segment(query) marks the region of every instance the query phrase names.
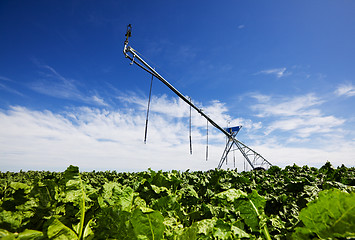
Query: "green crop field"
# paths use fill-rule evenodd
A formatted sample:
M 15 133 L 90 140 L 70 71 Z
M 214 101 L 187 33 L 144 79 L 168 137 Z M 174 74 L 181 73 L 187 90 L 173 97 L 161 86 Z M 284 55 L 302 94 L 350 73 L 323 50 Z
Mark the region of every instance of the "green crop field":
M 335 169 L 328 163 L 319 169 L 307 167 L 289 166 L 283 169 L 275 166 L 266 171 L 259 170 L 239 173 L 233 170 L 217 170 L 190 172 L 171 171 L 167 172 L 149 170 L 144 172 L 132 173 L 119 173 L 114 171 L 98 172 L 80 172 L 78 167 L 69 166 L 65 172 L 53 172 L 33 171 L 13 173 L 0 171 L 0 239 L 155 239 L 324 239 L 355 239 L 355 168 L 339 167 Z

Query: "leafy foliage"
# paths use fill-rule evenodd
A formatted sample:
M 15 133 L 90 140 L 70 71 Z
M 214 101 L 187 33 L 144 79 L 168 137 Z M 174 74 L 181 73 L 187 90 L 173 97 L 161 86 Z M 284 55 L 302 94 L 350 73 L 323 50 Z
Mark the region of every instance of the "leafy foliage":
M 150 170 L 136 173 L 98 172 L 79 172 L 79 167 L 71 166 L 63 173 L 34 171 L 14 173 L 8 172 L 4 173 L 0 172 L 0 239 L 125 239 L 129 240 L 144 239 L 274 239 L 312 239 L 343 238 L 354 237 L 355 221 L 354 205 L 355 187 L 355 169 L 342 166 L 336 169 L 327 163 L 319 169 L 293 165 L 282 169 L 276 166 L 271 167 L 268 171 L 253 171 L 239 173 L 233 170 L 212 170 L 205 172 L 182 172 L 176 171 L 166 172 Z
M 319 197 L 316 201 L 312 202 L 304 209 L 302 209 L 299 216 L 305 227 L 296 228 L 295 238 L 304 239 L 305 236 L 310 235 L 315 235 L 322 239 L 333 238 L 355 238 L 355 233 L 354 229 L 355 223 L 355 192 L 348 194 L 350 193 L 343 192 L 337 189 L 332 189 L 320 192 Z

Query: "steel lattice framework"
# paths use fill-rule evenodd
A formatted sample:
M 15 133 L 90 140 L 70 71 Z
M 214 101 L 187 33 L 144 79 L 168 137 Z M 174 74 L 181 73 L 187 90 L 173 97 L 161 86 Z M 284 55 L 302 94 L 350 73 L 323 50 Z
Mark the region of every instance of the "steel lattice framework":
M 220 169 L 227 158 L 227 156 L 231 149 L 233 145 L 235 145 L 252 168 L 252 169 L 261 168 L 268 168 L 273 165 L 268 161 L 265 158 L 242 142 L 236 139 L 236 133 L 232 131 L 228 131 L 220 126 L 215 122 L 199 108 L 196 106 L 165 79 L 152 67 L 145 61 L 135 49 L 128 45 L 129 41 L 129 37 L 131 37 L 131 27 L 130 23 L 127 27 L 126 38 L 123 51 L 125 57 L 131 60 L 131 66 L 133 63 L 135 64 L 153 76 L 158 79 L 177 95 L 180 98 L 198 112 L 202 116 L 213 126 L 219 130 L 227 137 L 228 141 L 225 148 L 224 152 L 220 161 L 217 168 Z

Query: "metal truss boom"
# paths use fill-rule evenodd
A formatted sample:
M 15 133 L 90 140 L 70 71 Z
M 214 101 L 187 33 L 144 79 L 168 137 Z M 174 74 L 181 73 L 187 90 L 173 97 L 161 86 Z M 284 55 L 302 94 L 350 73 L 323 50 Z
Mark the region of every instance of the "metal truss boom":
M 215 122 L 199 108 L 196 106 L 165 79 L 152 67 L 140 56 L 138 52 L 128 45 L 129 41 L 128 41 L 131 34 L 131 25 L 128 25 L 127 28 L 126 39 L 124 43 L 124 47 L 123 52 L 126 58 L 131 59 L 131 65 L 134 63 L 141 68 L 151 74 L 158 79 L 177 95 L 181 99 L 193 108 L 200 114 L 213 126 L 219 130 L 230 139 L 236 145 L 250 165 L 254 170 L 255 164 L 257 160 L 262 159 L 262 162 L 271 165 L 268 161 L 255 151 L 250 148 L 243 143 L 238 140 L 230 133 L 220 126 Z M 220 169 L 224 161 L 223 162 L 221 158 L 221 161 L 218 166 L 218 169 Z M 252 157 L 252 160 L 249 158 Z

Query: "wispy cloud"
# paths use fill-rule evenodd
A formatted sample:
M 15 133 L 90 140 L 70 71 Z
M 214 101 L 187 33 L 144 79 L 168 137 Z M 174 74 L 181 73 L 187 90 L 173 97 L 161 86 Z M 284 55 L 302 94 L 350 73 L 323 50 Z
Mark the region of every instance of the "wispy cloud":
M 177 54 L 179 61 L 189 61 L 193 60 L 196 56 L 196 50 L 194 49 L 190 46 L 186 45 L 181 45 L 183 46 L 179 46 L 177 50 Z
M 31 83 L 30 86 L 31 89 L 42 94 L 58 98 L 67 99 L 84 102 L 90 104 L 100 105 L 103 106 L 108 106 L 101 97 L 97 95 L 93 95 L 87 94 L 82 91 L 78 88 L 79 83 L 75 80 L 70 78 L 65 77 L 59 73 L 52 67 L 48 65 L 42 65 L 36 64 L 42 69 L 39 79 Z
M 350 97 L 355 96 L 355 86 L 354 86 L 350 83 L 346 84 L 344 84 L 337 86 L 339 87 L 335 90 L 335 94 L 339 96 L 343 96 Z
M 22 93 L 15 89 L 9 86 L 9 84 L 13 83 L 14 81 L 12 79 L 2 76 L 0 76 L 0 89 L 1 89 L 8 92 L 21 96 L 25 96 Z
M 277 99 L 270 96 L 258 94 L 252 94 L 251 97 L 255 98 L 259 102 L 251 107 L 253 110 L 259 112 L 256 114 L 260 117 L 275 116 L 314 116 L 319 115 L 319 110 L 312 107 L 322 104 L 324 101 L 317 97 L 313 94 L 308 94 L 300 96 L 292 97 L 285 97 Z
M 21 169 L 50 170 L 63 170 L 70 164 L 78 165 L 83 171 L 98 170 L 139 171 L 149 168 L 168 170 L 174 169 L 181 170 L 203 170 L 214 169 L 218 163 L 225 144 L 224 136 L 210 130 L 209 160 L 205 162 L 206 137 L 205 120 L 196 113 L 193 117 L 193 155 L 189 155 L 188 130 L 188 107 L 182 106 L 176 98 L 160 97 L 154 96 L 156 108 L 151 112 L 148 130 L 148 144 L 143 144 L 145 117 L 146 109 L 142 107 L 146 99 L 135 96 L 125 101 L 126 106 L 115 110 L 95 107 L 85 107 L 71 108 L 64 112 L 56 113 L 47 110 L 35 111 L 24 107 L 16 106 L 0 111 L 0 161 L 1 171 L 17 171 Z M 269 135 L 258 142 L 246 143 L 276 165 L 283 166 L 295 163 L 300 165 L 321 166 L 327 159 L 335 165 L 343 163 L 349 165 L 353 164 L 354 145 L 339 138 L 340 148 L 330 149 L 328 143 L 325 148 L 293 147 L 288 146 L 274 135 Z M 315 131 L 321 131 L 327 126 L 331 129 L 341 124 L 341 120 L 331 116 L 309 116 L 305 118 L 293 118 L 274 121 L 270 124 L 264 123 L 268 127 L 276 126 L 287 131 L 298 131 L 299 125 L 307 125 L 316 129 L 304 134 L 315 134 Z M 259 141 L 263 130 L 260 122 L 254 122 L 249 119 L 234 119 L 225 113 L 227 109 L 223 103 L 215 101 L 204 107 L 206 113 L 213 115 L 214 119 L 230 119 L 233 124 L 241 124 L 259 131 Z M 236 154 L 236 165 L 239 170 L 243 169 L 244 158 Z M 301 142 L 299 137 L 294 138 L 294 134 L 290 134 L 289 139 L 295 142 Z M 171 109 L 158 110 L 161 105 L 168 105 Z M 172 112 L 176 112 L 181 117 L 175 118 Z M 226 166 L 233 168 L 233 163 Z M 270 97 L 270 104 L 274 100 Z
M 210 128 L 209 161 L 205 162 L 206 136 L 206 121 L 194 111 L 192 122 L 193 155 L 189 155 L 188 130 L 188 122 L 189 110 L 188 106 L 176 98 L 170 98 L 166 96 L 153 96 L 152 109 L 148 126 L 148 144 L 143 144 L 146 107 L 146 99 L 135 95 L 121 97 L 122 105 L 119 109 L 108 108 L 88 107 L 71 108 L 64 112 L 56 113 L 47 110 L 37 111 L 18 106 L 0 112 L 0 155 L 1 171 L 9 170 L 13 171 L 33 169 L 40 170 L 63 170 L 70 164 L 79 165 L 83 171 L 96 170 L 140 171 L 148 168 L 168 170 L 174 169 L 181 170 L 191 169 L 196 170 L 203 170 L 214 169 L 218 163 L 225 144 L 225 137 Z M 291 147 L 271 133 L 267 136 L 261 137 L 265 128 L 272 132 L 279 130 L 289 132 L 288 142 L 300 143 L 304 137 L 322 133 L 324 137 L 337 127 L 341 126 L 343 120 L 332 116 L 324 116 L 319 109 L 317 114 L 303 114 L 319 104 L 319 98 L 307 96 L 290 98 L 285 102 L 292 103 L 300 102 L 299 106 L 287 113 L 282 106 L 282 101 L 275 101 L 274 97 L 261 96 L 257 99 L 269 99 L 266 106 L 273 105 L 283 111 L 264 113 L 264 120 L 269 117 L 274 116 L 283 118 L 261 124 L 250 119 L 234 119 L 227 114 L 228 110 L 224 104 L 218 101 L 214 101 L 203 107 L 206 114 L 213 116 L 214 120 L 224 121 L 229 120 L 233 126 L 241 124 L 245 127 L 254 129 L 252 137 L 257 138 L 252 143 L 245 142 L 260 153 L 274 164 L 279 166 L 283 166 L 295 163 L 300 165 L 321 166 L 327 159 L 336 165 L 343 163 L 351 166 L 354 146 L 340 138 L 337 140 L 341 146 L 335 150 L 328 148 L 328 143 L 325 148 Z M 244 161 L 242 156 L 237 154 L 237 168 L 242 170 Z M 302 98 L 310 99 L 312 103 L 305 103 Z M 260 107 L 254 109 L 260 112 Z
M 307 138 L 315 134 L 320 134 L 334 132 L 335 128 L 341 126 L 345 121 L 345 120 L 337 118 L 333 116 L 316 116 L 312 117 L 308 117 L 292 118 L 280 120 L 275 121 L 270 124 L 267 129 L 267 135 L 276 130 L 287 131 L 294 131 L 289 135 L 295 135 L 301 138 Z
M 4 90 L 8 92 L 13 93 L 20 96 L 24 96 L 22 93 L 4 84 L 0 83 L 0 89 Z
M 322 113 L 321 109 L 319 108 L 325 101 L 317 97 L 313 94 L 291 97 L 286 97 L 279 99 L 261 95 L 255 94 L 251 96 L 260 102 L 252 106 L 252 109 L 257 112 L 257 117 L 270 118 L 269 123 L 266 128 L 265 133 L 268 135 L 275 131 L 287 131 L 291 142 L 298 138 L 308 138 L 312 136 L 332 132 L 345 123 L 344 119 Z
M 12 80 L 6 77 L 2 76 L 0 76 L 0 80 L 4 81 L 11 82 Z
M 263 74 L 270 75 L 274 75 L 278 78 L 279 78 L 290 75 L 292 73 L 285 70 L 288 70 L 284 67 L 285 68 L 276 68 L 263 70 L 255 74 Z
M 186 170 L 186 168 L 204 170 L 211 169 L 216 167 L 224 139 L 224 136 L 210 136 L 211 143 L 210 148 L 210 158 L 214 160 L 205 162 L 205 129 L 195 125 L 198 121 L 193 121 L 194 125 L 192 131 L 194 154 L 190 157 L 188 146 L 188 122 L 186 118 L 173 118 L 171 112 L 166 109 L 162 111 L 151 111 L 148 132 L 148 143 L 144 146 L 143 141 L 145 118 L 145 111 L 134 107 L 135 103 L 128 107 L 115 110 L 110 110 L 88 107 L 73 108 L 66 112 L 56 113 L 49 111 L 35 111 L 19 106 L 12 107 L 6 111 L 0 112 L 0 149 L 2 170 L 37 169 L 63 169 L 70 164 L 76 164 L 87 170 L 113 169 L 125 171 L 131 171 L 144 170 L 150 167 L 157 170 L 162 169 L 173 169 Z M 176 112 L 180 111 L 178 101 L 174 98 L 155 98 L 157 107 L 166 104 Z M 205 107 L 217 114 L 222 111 L 213 109 L 220 106 L 211 104 Z M 131 102 L 143 102 L 143 99 L 137 99 Z
M 77 100 L 82 98 L 82 95 L 75 85 L 74 80 L 66 78 L 59 74 L 56 70 L 51 67 L 47 65 L 42 65 L 43 72 L 42 70 L 40 79 L 32 83 L 30 87 L 37 92 L 59 98 L 70 99 L 75 99 Z
M 108 105 L 104 100 L 104 99 L 99 96 L 95 95 L 94 94 L 91 98 L 93 102 L 97 104 L 98 105 L 104 106 L 108 106 Z

